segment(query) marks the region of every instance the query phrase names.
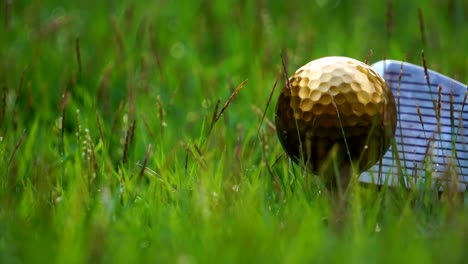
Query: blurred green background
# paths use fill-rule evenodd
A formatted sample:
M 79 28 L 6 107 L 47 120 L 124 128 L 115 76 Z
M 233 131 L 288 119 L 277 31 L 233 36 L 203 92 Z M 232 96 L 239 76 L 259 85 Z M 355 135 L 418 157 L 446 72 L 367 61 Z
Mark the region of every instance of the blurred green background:
M 313 184 L 303 178 L 281 158 L 282 150 L 268 121 L 273 119 L 274 104 L 282 83 L 280 53 L 286 54 L 288 73 L 316 58 L 337 55 L 364 60 L 371 49 L 370 63 L 387 58 L 422 64 L 420 51 L 424 50 L 428 67 L 467 84 L 468 2 L 463 0 L 399 1 L 244 1 L 19 1 L 3 0 L 0 9 L 0 83 L 1 87 L 0 128 L 0 263 L 38 262 L 176 262 L 180 263 L 231 262 L 434 262 L 461 263 L 467 256 L 468 219 L 466 206 L 454 207 L 430 191 L 381 191 L 357 189 L 352 202 L 352 217 L 342 233 L 336 233 L 323 221 L 331 216 L 328 201 Z M 220 98 L 219 111 L 233 91 L 246 79 L 245 85 L 207 137 L 216 103 Z M 261 117 L 276 79 L 279 84 L 263 123 Z M 281 183 L 280 192 L 273 186 L 268 168 L 270 164 Z M 423 35 L 419 15 L 423 17 Z

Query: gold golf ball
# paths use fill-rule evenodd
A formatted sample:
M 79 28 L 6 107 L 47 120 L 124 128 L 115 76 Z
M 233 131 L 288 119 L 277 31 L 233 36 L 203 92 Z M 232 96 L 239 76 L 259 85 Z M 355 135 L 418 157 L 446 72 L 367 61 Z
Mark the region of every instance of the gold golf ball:
M 354 163 L 359 172 L 363 172 L 375 164 L 384 154 L 388 149 L 395 132 L 396 122 L 396 110 L 395 103 L 391 90 L 386 84 L 383 78 L 368 65 L 354 59 L 345 57 L 325 57 L 310 62 L 297 70 L 283 88 L 277 102 L 275 121 L 280 142 L 288 155 L 296 162 L 303 161 L 312 172 L 317 173 L 333 148 L 340 156 L 340 167 Z

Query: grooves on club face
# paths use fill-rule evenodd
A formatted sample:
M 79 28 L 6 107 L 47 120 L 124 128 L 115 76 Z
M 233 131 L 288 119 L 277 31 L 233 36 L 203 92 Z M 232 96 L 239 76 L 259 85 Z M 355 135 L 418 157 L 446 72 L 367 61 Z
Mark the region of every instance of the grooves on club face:
M 388 150 L 381 161 L 359 177 L 361 182 L 382 185 L 388 181 L 389 185 L 404 185 L 408 188 L 422 178 L 431 178 L 431 187 L 454 188 L 462 192 L 466 190 L 468 183 L 468 117 L 465 109 L 467 86 L 442 74 L 428 70 L 426 79 L 425 69 L 419 66 L 392 60 L 378 61 L 372 66 L 386 81 L 393 92 L 397 106 L 397 126 L 393 148 L 396 146 L 398 151 Z M 442 186 L 436 186 L 437 181 Z M 404 182 L 398 181 L 402 178 Z

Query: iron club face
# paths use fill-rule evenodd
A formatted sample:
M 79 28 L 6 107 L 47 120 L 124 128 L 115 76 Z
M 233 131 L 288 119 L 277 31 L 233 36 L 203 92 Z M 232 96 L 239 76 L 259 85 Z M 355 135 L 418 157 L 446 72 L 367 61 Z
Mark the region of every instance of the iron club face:
M 465 104 L 466 100 L 467 86 L 446 76 L 431 70 L 427 70 L 427 76 L 424 68 L 413 64 L 392 60 L 378 61 L 372 66 L 386 81 L 394 95 L 397 108 L 397 125 L 393 147 L 385 154 L 381 161 L 367 171 L 362 173 L 359 180 L 364 183 L 383 184 L 388 181 L 390 185 L 400 185 L 402 179 L 404 184 L 408 187 L 411 181 L 415 182 L 419 179 L 430 176 L 434 179 L 438 179 L 444 186 L 456 187 L 458 191 L 465 191 L 468 183 L 468 115 Z

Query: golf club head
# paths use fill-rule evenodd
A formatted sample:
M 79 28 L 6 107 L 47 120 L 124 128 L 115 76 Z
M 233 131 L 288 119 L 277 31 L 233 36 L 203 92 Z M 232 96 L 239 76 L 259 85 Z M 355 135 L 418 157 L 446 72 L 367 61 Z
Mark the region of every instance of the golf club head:
M 421 179 L 431 180 L 423 182 L 442 188 L 455 188 L 459 191 L 465 191 L 468 183 L 468 114 L 465 108 L 467 86 L 455 80 L 434 71 L 428 70 L 427 75 L 423 67 L 404 62 L 392 60 L 384 60 L 371 65 L 386 81 L 393 93 L 397 109 L 397 125 L 394 144 L 386 153 L 380 162 L 360 176 L 360 182 L 381 185 L 385 184 L 409 187 L 414 184 L 422 183 Z

